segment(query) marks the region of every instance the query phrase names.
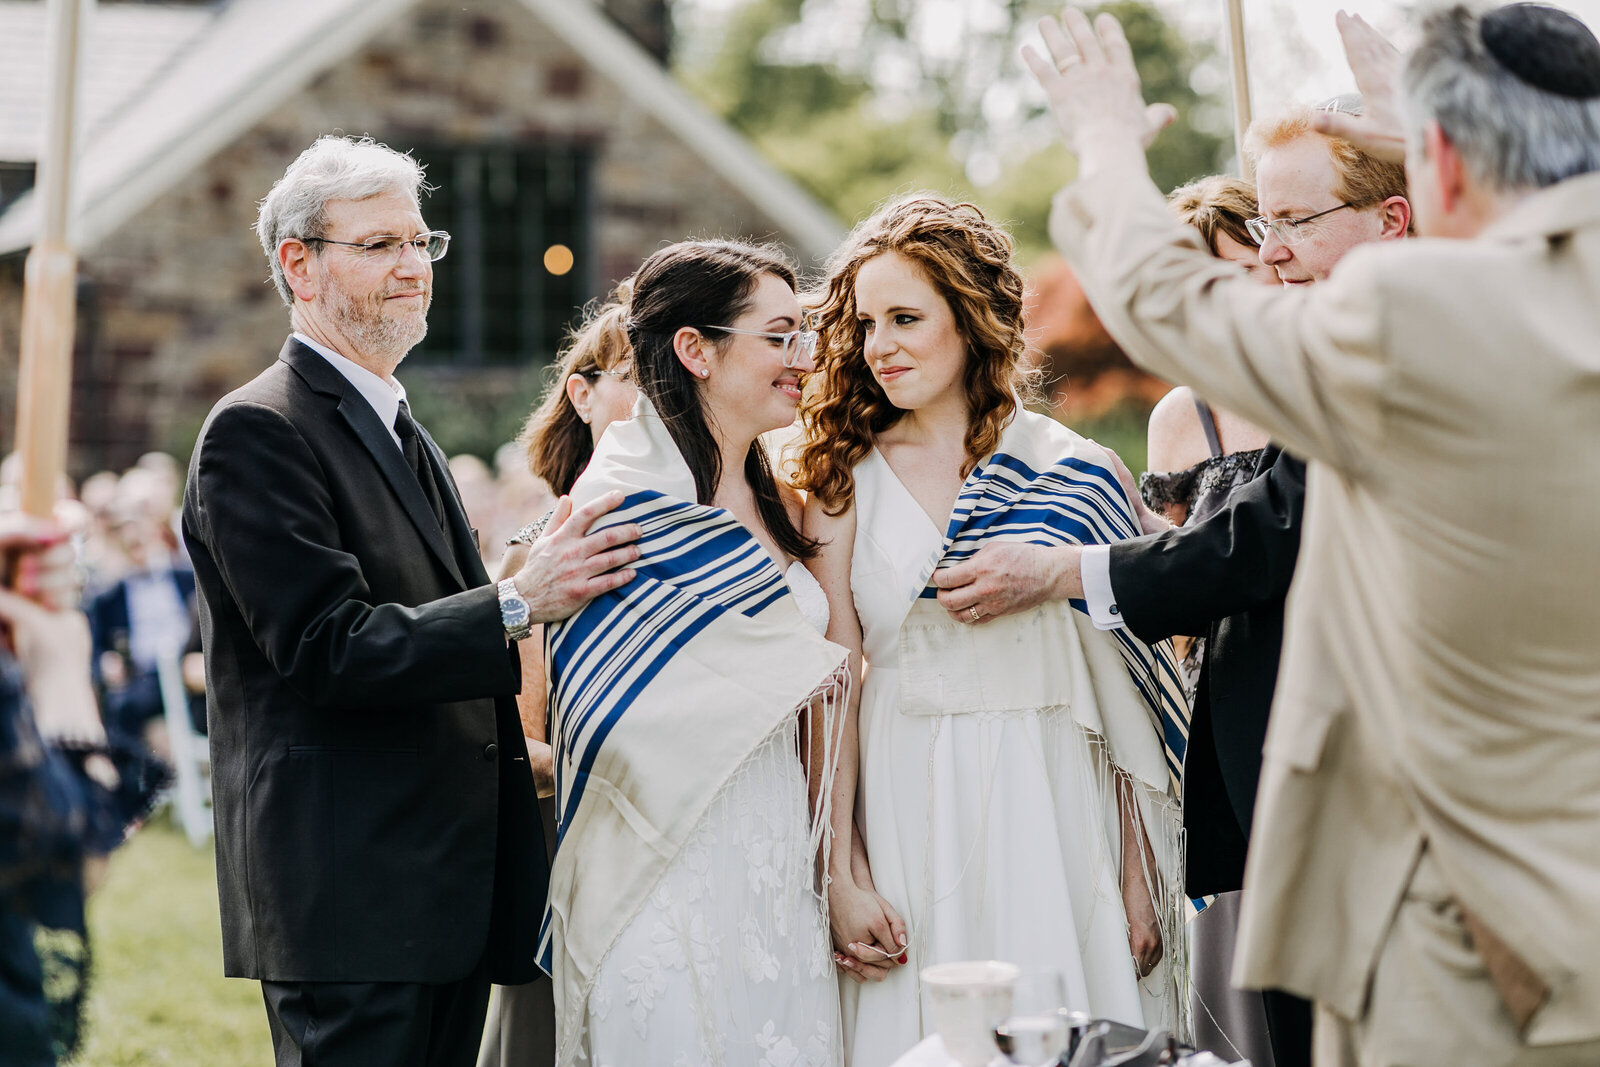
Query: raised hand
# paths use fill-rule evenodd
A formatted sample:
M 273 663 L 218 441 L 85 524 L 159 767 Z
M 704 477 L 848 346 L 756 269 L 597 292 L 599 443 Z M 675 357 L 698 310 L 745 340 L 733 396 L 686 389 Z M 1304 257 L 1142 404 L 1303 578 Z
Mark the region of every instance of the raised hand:
M 529 549 L 527 560 L 513 577 L 518 591 L 528 602 L 533 623 L 548 622 L 567 618 L 596 596 L 628 584 L 636 573 L 625 565 L 639 558 L 639 549 L 633 543 L 642 532 L 636 524 L 619 524 L 589 535 L 588 530 L 595 521 L 621 504 L 625 494 L 614 490 L 574 511 L 570 498 L 562 496 L 543 533 Z
M 1405 133 L 1400 111 L 1400 89 L 1403 63 L 1400 53 L 1362 18 L 1340 11 L 1335 19 L 1356 85 L 1363 99 L 1363 115 L 1354 116 L 1328 111 L 1317 112 L 1313 119 L 1314 128 L 1320 133 L 1346 140 L 1374 157 L 1397 163 L 1405 162 Z
M 1029 45 L 1022 48 L 1022 58 L 1047 95 L 1048 104 L 1061 130 L 1065 145 L 1078 157 L 1080 175 L 1086 176 L 1129 150 L 1142 154 L 1162 128 L 1176 119 L 1176 111 L 1168 104 L 1145 105 L 1131 50 L 1118 21 L 1109 14 L 1100 14 L 1092 27 L 1083 12 L 1069 6 L 1058 20 L 1045 17 L 1038 24 L 1049 54 L 1044 57 Z

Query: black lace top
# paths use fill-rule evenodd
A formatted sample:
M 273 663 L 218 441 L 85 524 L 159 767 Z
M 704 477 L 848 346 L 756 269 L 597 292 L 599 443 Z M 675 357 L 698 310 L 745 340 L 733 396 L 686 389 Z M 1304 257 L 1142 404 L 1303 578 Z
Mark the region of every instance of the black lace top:
M 1147 506 L 1158 513 L 1164 513 L 1174 504 L 1185 505 L 1187 513 L 1184 526 L 1191 525 L 1206 518 L 1220 508 L 1234 488 L 1250 480 L 1265 449 L 1253 450 L 1209 457 L 1190 467 L 1178 472 L 1148 472 L 1140 476 L 1140 492 Z
M 1225 502 L 1234 489 L 1250 480 L 1265 450 L 1257 449 L 1243 452 L 1213 455 L 1182 471 L 1165 473 L 1146 473 L 1140 477 L 1140 492 L 1147 506 L 1158 513 L 1165 513 L 1174 504 L 1182 504 L 1188 509 L 1183 526 L 1191 526 L 1215 513 Z M 1181 663 L 1184 690 L 1192 706 L 1204 650 L 1205 639 L 1198 638 L 1189 642 Z

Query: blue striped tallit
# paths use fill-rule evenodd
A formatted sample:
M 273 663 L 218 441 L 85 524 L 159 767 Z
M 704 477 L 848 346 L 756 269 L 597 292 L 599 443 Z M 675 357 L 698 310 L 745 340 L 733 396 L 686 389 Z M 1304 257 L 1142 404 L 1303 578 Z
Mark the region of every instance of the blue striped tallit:
M 1099 449 L 1052 419 L 1021 410 L 1004 432 L 999 449 L 974 469 L 960 491 L 946 531 L 946 549 L 938 566 L 942 569 L 972 558 L 987 542 L 1002 540 L 1052 547 L 1108 544 L 1141 535 L 1133 507 L 1114 472 Z M 1189 731 L 1190 713 L 1171 643 L 1145 644 L 1123 628 L 1107 632 L 1116 643 L 1130 677 L 1158 725 L 1168 769 L 1176 793 Z M 1086 602 L 1072 600 L 1074 609 L 1087 615 Z M 921 597 L 935 598 L 937 590 L 929 586 Z
M 803 620 L 777 565 L 743 526 L 724 510 L 695 503 L 694 479 L 659 419 L 642 399 L 633 420 L 610 426 L 571 495 L 578 506 L 613 489 L 625 493 L 625 501 L 594 528 L 637 522 L 642 532 L 635 581 L 594 601 L 546 633 L 549 721 L 556 779 L 557 835 L 549 898 L 540 933 L 540 963 L 553 977 L 561 1045 L 557 1062 L 570 1062 L 589 989 L 607 951 L 647 898 L 719 791 L 754 751 L 792 723 L 813 695 L 843 684 L 846 650 L 829 643 Z M 811 886 L 810 870 L 790 872 Z

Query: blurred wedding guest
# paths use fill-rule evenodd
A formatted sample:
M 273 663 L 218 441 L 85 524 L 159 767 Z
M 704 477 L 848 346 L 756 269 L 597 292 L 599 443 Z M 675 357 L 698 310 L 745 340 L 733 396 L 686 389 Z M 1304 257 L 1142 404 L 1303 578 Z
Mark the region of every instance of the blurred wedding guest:
M 467 1067 L 479 1049 L 491 981 L 521 982 L 537 975 L 535 929 L 527 910 L 545 892 L 548 868 L 538 829 L 535 790 L 513 698 L 520 683 L 516 648 L 532 628 L 632 579 L 627 523 L 587 537 L 588 524 L 621 501 L 610 496 L 575 512 L 563 506 L 521 570 L 496 586 L 486 573 L 441 451 L 413 417 L 396 369 L 425 334 L 435 266 L 448 248 L 449 234 L 428 229 L 421 212 L 422 169 L 414 159 L 370 140 L 325 135 L 299 155 L 261 203 L 257 233 L 292 330 L 274 364 L 213 407 L 192 454 L 182 527 L 195 564 L 207 675 L 224 967 L 229 975 L 259 980 L 278 1064 Z
M 140 479 L 139 491 L 153 515 L 159 519 L 164 537 L 168 539 L 170 548 L 186 560 L 186 550 L 182 544 L 181 529 L 181 496 L 183 485 L 182 470 L 176 458 L 166 452 L 152 451 L 138 457 L 133 468 L 124 476 L 124 483 L 128 482 L 128 475 L 139 472 L 136 477 Z M 122 492 L 128 492 L 125 483 Z
M 1186 386 L 1175 386 L 1151 411 L 1147 434 L 1147 472 L 1140 476 L 1140 490 L 1146 505 L 1176 526 L 1190 525 L 1214 512 L 1233 489 L 1251 479 L 1268 442 L 1262 431 L 1232 413 L 1212 407 Z M 1254 185 L 1231 175 L 1213 175 L 1175 189 L 1168 199 L 1180 220 L 1195 228 L 1212 254 L 1238 264 L 1265 284 L 1279 285 L 1275 270 L 1258 257 L 1259 241 L 1249 231 L 1249 221 L 1258 215 Z M 1198 682 L 1204 639 L 1174 634 L 1174 649 L 1181 658 L 1185 691 L 1192 704 Z
M 165 660 L 177 665 L 191 643 L 197 624 L 194 571 L 177 563 L 164 534 L 164 526 L 141 501 L 124 501 L 115 506 L 110 533 L 124 564 L 121 576 L 89 600 L 87 609 L 93 640 L 93 665 L 108 730 L 144 744 L 165 761 L 172 755 L 159 670 Z M 205 720 L 204 697 L 191 694 L 188 710 L 192 727 L 203 733 Z
M 93 596 L 120 574 L 121 560 L 111 542 L 111 517 L 116 501 L 120 477 L 115 471 L 103 470 L 90 475 L 80 484 L 78 496 L 88 513 L 88 521 L 78 540 L 79 561 L 84 570 L 86 594 Z
M 487 566 L 493 557 L 499 554 L 498 548 L 488 538 L 496 521 L 499 502 L 498 488 L 488 465 L 476 455 L 464 453 L 449 458 L 448 467 L 462 501 L 468 520 L 476 531 L 480 554 Z
M 1212 407 L 1186 386 L 1177 386 L 1167 393 L 1151 412 L 1148 428 L 1147 473 L 1140 476 L 1140 490 L 1148 506 L 1177 526 L 1204 517 L 1217 507 L 1233 487 L 1249 478 L 1268 438 L 1262 431 L 1230 412 Z M 1249 220 L 1259 215 L 1253 183 L 1230 175 L 1213 175 L 1175 189 L 1168 199 L 1179 219 L 1195 228 L 1211 254 L 1238 264 L 1265 284 L 1280 284 L 1275 270 L 1259 258 L 1259 243 L 1249 230 Z
M 1405 61 L 1360 19 L 1338 19 L 1366 113 L 1314 115 L 1314 127 L 1405 167 L 1420 240 L 1370 242 L 1337 260 L 1314 234 L 1378 225 L 1379 210 L 1345 199 L 1271 198 L 1264 168 L 1259 193 L 1270 232 L 1261 252 L 1287 282 L 1316 278 L 1317 285 L 1270 292 L 1218 267 L 1169 216 L 1148 176 L 1143 148 L 1156 129 L 1116 19 L 1101 15 L 1098 31 L 1075 9 L 1044 25 L 1050 57 L 1025 53 L 1077 158 L 1079 179 L 1057 197 L 1050 228 L 1108 330 L 1151 373 L 1193 385 L 1311 461 L 1302 540 L 1251 840 L 1234 978 L 1243 986 L 1284 988 L 1316 1000 L 1315 1061 L 1320 1065 L 1589 1065 L 1600 1056 L 1600 643 L 1600 560 L 1592 540 L 1600 521 L 1600 329 L 1593 281 L 1600 272 L 1600 41 L 1574 16 L 1539 4 L 1514 4 L 1481 12 L 1459 4 L 1424 16 L 1418 45 Z
M 528 454 L 524 442 L 519 439 L 507 442 L 496 449 L 492 463 L 498 494 L 497 515 L 490 541 L 491 546 L 504 546 L 532 517 L 543 516 L 556 505 L 557 497 L 545 481 L 531 472 L 528 466 Z
M 1170 649 L 1095 630 L 1065 599 L 1037 597 L 1026 614 L 993 622 L 999 605 L 977 596 L 946 606 L 940 587 L 960 584 L 974 552 L 996 553 L 1026 572 L 1049 546 L 1123 539 L 1141 532 L 1125 490 L 1105 451 L 1017 400 L 1028 392 L 1023 288 L 1010 236 L 973 206 L 924 195 L 896 200 L 860 223 L 831 261 L 815 317 L 823 338 L 817 383 L 808 392 L 798 483 L 807 490 L 806 533 L 823 544 L 816 566 L 830 604 L 829 639 L 850 648 L 866 675 L 847 720 L 834 803 L 835 838 L 828 855 L 831 923 L 845 982 L 846 1047 L 853 1065 L 888 1064 L 928 1035 L 918 973 L 931 963 L 992 958 L 1061 972 L 1069 1007 L 1137 1026 L 1172 1027 L 1178 1008 L 1170 938 L 1182 935 L 1177 919 L 1176 803 L 1159 723 L 1177 722 L 1185 712 Z
M 576 501 L 616 490 L 626 495 L 619 515 L 644 529 L 636 580 L 548 629 L 551 718 L 560 824 L 541 948 L 555 983 L 559 1064 L 839 1063 L 838 994 L 829 957 L 826 916 L 815 864 L 828 822 L 827 787 L 812 811 L 803 756 L 826 783 L 837 752 L 837 726 L 848 687 L 847 650 L 825 640 L 828 603 L 804 562 L 818 547 L 800 533 L 800 496 L 776 479 L 759 435 L 793 422 L 817 337 L 805 327 L 793 268 L 773 249 L 730 241 L 689 241 L 654 252 L 635 275 L 627 328 L 639 398 L 632 419 L 611 422 L 571 491 Z M 599 418 L 593 405 L 573 409 Z
M 631 353 L 626 332 L 628 285 L 625 281 L 572 335 L 557 364 L 555 376 L 542 402 L 530 415 L 517 441 L 525 469 L 560 495 L 568 494 L 607 427 L 614 421 L 630 417 L 637 391 L 631 380 Z M 556 1043 L 552 983 L 540 981 L 519 986 L 495 987 L 478 1067 L 543 1067 L 554 1062 Z M 546 678 L 542 642 L 528 641 L 521 655 L 522 687 L 516 700 L 540 798 L 540 813 L 548 851 L 555 849 L 554 783 L 546 716 Z M 522 527 L 510 540 L 498 572 L 502 578 L 520 568 L 545 519 L 541 518 Z
M 12 588 L 0 588 L 0 620 L 9 630 L 9 643 L 0 650 L 0 1060 L 10 1067 L 47 1067 L 72 1056 L 81 1042 L 90 957 L 84 913 L 86 861 L 111 851 L 122 839 L 129 825 L 145 814 L 164 777 L 162 770 L 125 746 L 109 741 L 100 724 L 87 666 L 90 643 L 85 617 L 72 607 L 79 595 L 73 553 L 58 529 L 13 512 L 0 515 L 0 550 L 19 577 Z

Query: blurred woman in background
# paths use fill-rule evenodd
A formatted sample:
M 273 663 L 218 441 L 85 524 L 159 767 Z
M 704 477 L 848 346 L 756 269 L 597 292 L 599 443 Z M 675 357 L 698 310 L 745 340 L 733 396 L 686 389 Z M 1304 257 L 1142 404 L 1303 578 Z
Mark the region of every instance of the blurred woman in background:
M 631 280 L 626 280 L 576 328 L 559 359 L 552 384 L 527 421 L 517 441 L 524 447 L 528 468 L 558 496 L 566 495 L 589 461 L 600 438 L 612 422 L 629 418 L 636 398 L 626 326 Z M 541 980 L 521 986 L 495 988 L 478 1067 L 546 1067 L 554 1062 L 556 1042 L 552 983 Z M 554 785 L 546 715 L 546 677 L 542 640 L 520 642 L 522 685 L 517 701 L 537 788 L 548 851 L 555 849 Z M 509 541 L 495 580 L 517 573 L 547 516 L 523 526 Z

